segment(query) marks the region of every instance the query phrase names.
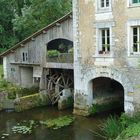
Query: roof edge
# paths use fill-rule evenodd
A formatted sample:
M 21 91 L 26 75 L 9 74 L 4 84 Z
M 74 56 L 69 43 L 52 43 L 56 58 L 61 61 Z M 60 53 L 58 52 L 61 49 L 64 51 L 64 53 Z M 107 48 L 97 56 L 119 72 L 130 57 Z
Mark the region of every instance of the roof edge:
M 39 36 L 42 32 L 46 30 L 46 31 L 55 26 L 56 26 L 57 23 L 61 23 L 66 20 L 66 19 L 71 18 L 72 12 L 69 12 L 69 13 L 60 18 L 46 26 L 47 27 L 44 27 L 31 35 L 26 38 L 12 47 L 4 52 L 0 54 L 0 57 L 4 57 L 4 56 L 9 54 L 10 53 L 14 50 L 21 47 L 22 45 L 26 43 L 33 38 Z

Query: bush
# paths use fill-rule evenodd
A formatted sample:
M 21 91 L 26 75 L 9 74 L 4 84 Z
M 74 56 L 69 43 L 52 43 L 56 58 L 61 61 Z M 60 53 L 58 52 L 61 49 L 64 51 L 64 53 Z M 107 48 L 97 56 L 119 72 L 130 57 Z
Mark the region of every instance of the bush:
M 6 80 L 1 80 L 0 83 L 0 89 L 2 90 L 7 87 L 8 87 L 8 83 L 9 84 Z
M 39 87 L 34 86 L 30 88 L 22 88 L 18 86 L 6 81 L 7 80 L 1 80 L 0 83 L 0 91 L 7 93 L 8 97 L 8 99 L 15 99 L 16 98 L 16 94 L 18 94 L 20 96 L 24 96 L 34 94 L 39 92 Z
M 58 50 L 48 50 L 47 55 L 49 57 L 58 57 L 60 53 Z

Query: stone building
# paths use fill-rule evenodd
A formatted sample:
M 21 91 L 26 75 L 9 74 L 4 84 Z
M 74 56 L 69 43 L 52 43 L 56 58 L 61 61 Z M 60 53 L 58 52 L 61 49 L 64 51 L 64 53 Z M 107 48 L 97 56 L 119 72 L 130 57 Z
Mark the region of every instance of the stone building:
M 74 87 L 74 114 L 85 115 L 119 107 L 127 113 L 132 114 L 139 109 L 140 103 L 139 101 L 140 97 L 140 71 L 139 67 L 140 43 L 140 0 L 73 0 L 73 19 L 72 17 L 72 12 L 34 34 L 21 42 L 9 50 L 0 55 L 3 57 L 4 74 L 4 78 L 23 87 L 29 87 L 37 84 L 40 88 L 40 91 L 49 91 L 54 90 L 59 96 L 55 98 L 54 103 L 60 99 L 61 94 L 71 96 Z M 46 56 L 50 50 L 55 50 L 60 51 L 59 58 L 55 59 Z M 74 42 L 74 63 L 71 55 L 68 50 L 72 48 Z M 68 46 L 64 53 L 62 50 L 63 46 Z M 74 82 L 73 79 L 73 68 L 74 70 Z M 73 87 L 72 81 L 74 83 Z
M 97 111 L 99 107 L 104 106 L 108 103 L 111 103 L 111 106 L 116 106 L 110 102 L 117 100 L 117 98 L 122 101 L 122 106 L 125 112 L 131 114 L 135 111 L 140 107 L 140 68 L 139 64 L 140 48 L 140 0 L 73 0 L 73 13 L 74 43 L 74 78 L 75 82 L 74 107 L 74 113 L 79 114 L 85 115 L 89 113 L 89 107 L 96 106 Z
M 29 88 L 33 86 L 38 86 L 41 92 L 51 93 L 55 91 L 56 94 L 51 95 L 49 94 L 53 104 L 57 102 L 63 94 L 64 98 L 72 96 L 73 86 L 73 53 L 68 51 L 73 49 L 73 40 L 72 13 L 70 13 L 59 19 L 53 23 L 35 33 L 16 45 L 0 55 L 4 58 L 3 59 L 4 77 L 6 80 L 19 85 L 24 88 Z M 65 90 L 64 90 L 66 86 L 68 88 Z M 66 90 L 68 94 L 65 94 Z

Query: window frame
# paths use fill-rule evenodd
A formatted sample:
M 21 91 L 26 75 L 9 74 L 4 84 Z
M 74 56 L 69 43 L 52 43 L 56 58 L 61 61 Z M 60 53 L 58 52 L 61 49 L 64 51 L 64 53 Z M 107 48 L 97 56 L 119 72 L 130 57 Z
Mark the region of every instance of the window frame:
M 110 54 L 110 49 L 111 43 L 110 45 L 111 39 L 110 32 L 110 28 L 99 28 L 99 41 L 98 50 L 98 54 Z M 109 49 L 108 50 L 108 45 L 109 45 Z M 105 46 L 106 44 L 107 46 L 107 47 Z M 109 37 L 108 35 L 109 32 Z M 104 39 L 104 44 L 103 42 Z M 109 38 L 109 42 L 108 40 Z
M 133 46 L 132 50 L 133 48 L 133 53 L 140 53 L 140 26 L 134 26 L 130 28 L 132 28 L 133 41 L 132 39 L 132 43 L 133 45 L 132 48 Z M 136 44 L 137 51 L 134 50 L 135 46 Z M 134 29 L 136 29 L 136 34 L 134 34 Z M 136 38 L 136 43 L 135 41 Z
M 28 52 L 24 52 L 26 51 L 22 52 L 22 62 L 28 62 Z
M 133 26 L 131 27 L 131 36 L 132 36 L 132 40 L 131 40 L 131 53 L 133 53 L 133 54 L 140 54 L 140 26 Z M 134 35 L 134 28 L 136 28 L 137 29 L 137 36 L 136 35 Z M 137 51 L 134 51 L 134 45 L 137 45 Z M 134 37 L 136 37 L 137 38 L 137 42 L 136 43 L 134 42 Z M 138 43 L 137 42 L 138 42 Z
M 140 43 L 139 46 L 139 51 L 138 52 L 134 52 L 133 49 L 133 44 L 134 46 L 133 42 L 134 44 L 133 39 L 134 41 L 133 36 L 133 28 L 135 27 L 139 27 L 139 31 L 140 29 L 140 19 L 134 19 L 136 20 L 131 20 L 127 22 L 127 40 L 128 52 L 128 56 L 135 56 L 133 57 L 138 56 L 140 55 Z M 140 30 L 139 32 L 139 41 L 140 39 Z
M 109 2 L 109 6 L 107 6 L 107 3 L 106 5 L 107 1 L 107 0 L 104 0 L 102 1 L 104 1 L 104 7 L 101 6 L 101 1 L 103 0 L 100 0 L 96 0 L 96 13 L 109 12 L 113 11 L 112 10 L 112 0 L 108 0 L 108 1 Z
M 135 3 L 132 1 L 134 0 L 131 0 L 132 4 L 136 4 L 140 4 L 140 0 L 136 0 L 138 1 Z
M 140 2 L 136 3 L 133 3 L 133 0 L 127 0 L 127 6 L 131 8 L 132 7 L 139 7 L 140 6 Z
M 99 6 L 101 9 L 104 8 L 109 8 L 110 4 L 110 0 L 104 0 L 100 0 L 99 2 Z M 107 5 L 107 1 L 108 1 L 108 7 Z M 105 6 L 102 6 L 102 2 L 103 4 Z

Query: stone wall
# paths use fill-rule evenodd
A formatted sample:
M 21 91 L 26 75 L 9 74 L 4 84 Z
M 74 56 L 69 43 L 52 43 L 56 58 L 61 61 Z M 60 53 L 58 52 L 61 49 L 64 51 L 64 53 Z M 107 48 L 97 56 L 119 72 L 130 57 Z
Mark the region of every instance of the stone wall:
M 72 91 L 69 89 L 64 89 L 62 93 L 62 97 L 61 95 L 60 98 L 58 101 L 58 109 L 61 110 L 66 109 L 72 107 L 73 107 L 74 100 L 73 99 L 73 91 Z
M 140 97 L 140 89 L 139 87 L 140 83 L 139 74 L 140 76 L 139 61 L 139 55 L 131 55 L 130 31 L 129 25 L 134 26 L 139 25 L 140 21 L 140 16 L 138 13 L 140 7 L 136 6 L 128 5 L 126 0 L 112 0 L 112 5 L 108 11 L 98 11 L 98 5 L 99 0 L 73 0 L 73 11 L 74 39 L 74 73 L 75 83 L 74 112 L 78 114 L 80 112 L 81 115 L 87 114 L 88 110 L 92 105 L 94 99 L 91 93 L 92 93 L 90 82 L 92 80 L 99 77 L 107 77 L 115 80 L 119 82 L 123 86 L 124 90 L 124 106 L 125 112 L 131 114 L 138 110 L 140 105 L 139 101 Z M 101 43 L 99 40 L 99 28 L 110 28 L 111 42 L 111 50 L 109 55 L 99 55 L 98 50 L 99 44 Z
M 47 95 L 42 93 L 39 93 L 35 94 L 27 96 L 22 97 L 15 100 L 14 107 L 16 112 L 19 112 L 30 109 L 37 107 L 48 105 L 50 105 L 50 103 L 49 99 Z

